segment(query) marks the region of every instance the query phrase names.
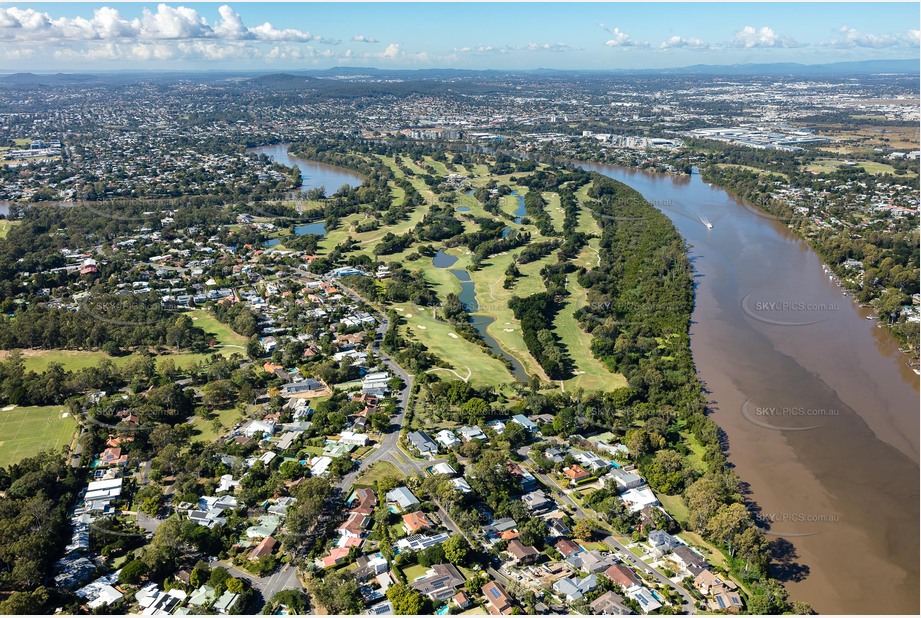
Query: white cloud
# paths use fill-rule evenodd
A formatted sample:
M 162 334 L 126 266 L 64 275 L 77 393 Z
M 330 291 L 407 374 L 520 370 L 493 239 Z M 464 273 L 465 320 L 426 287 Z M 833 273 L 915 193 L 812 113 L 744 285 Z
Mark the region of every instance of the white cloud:
M 780 36 L 770 27 L 764 26 L 758 29 L 751 26 L 746 26 L 737 32 L 730 43 L 730 46 L 744 48 L 776 48 L 797 47 L 796 42 L 789 38 Z
M 262 57 L 262 52 L 254 46 L 244 43 L 229 44 L 221 42 L 201 40 L 187 40 L 189 41 L 125 42 L 106 41 L 95 45 L 79 48 L 63 48 L 55 50 L 53 57 L 60 60 L 109 61 L 123 61 L 128 60 L 145 61 L 197 60 L 220 61 Z M 263 56 L 269 58 L 270 54 Z
M 213 35 L 214 31 L 207 23 L 205 19 L 194 9 L 180 6 L 175 8 L 165 4 L 159 4 L 155 13 L 145 7 L 140 23 L 140 38 L 149 39 L 179 39 L 202 38 Z
M 621 48 L 636 47 L 649 47 L 649 43 L 634 40 L 631 36 L 616 27 L 612 29 L 608 28 L 603 24 L 599 24 L 600 27 L 611 35 L 611 38 L 607 40 L 604 44 L 609 47 L 617 47 Z
M 678 36 L 673 36 L 660 44 L 660 49 L 686 48 L 691 49 L 708 49 L 710 45 L 701 40 L 693 37 L 685 38 Z
M 155 11 L 145 8 L 140 18 L 127 19 L 114 7 L 101 7 L 94 10 L 92 18 L 55 18 L 47 13 L 13 7 L 0 9 L 0 39 L 23 41 L 74 40 L 124 41 L 133 40 L 193 40 L 208 39 L 228 41 L 317 42 L 335 45 L 338 41 L 324 38 L 303 30 L 292 28 L 278 28 L 269 22 L 250 28 L 245 25 L 240 15 L 227 5 L 218 7 L 220 18 L 212 27 L 196 9 L 159 4 Z
M 351 41 L 355 42 L 364 43 L 376 43 L 380 41 L 372 37 L 367 36 L 363 35 L 356 35 L 352 37 Z
M 391 43 L 386 47 L 384 51 L 380 52 L 379 57 L 384 58 L 396 58 L 401 54 L 401 50 L 400 45 L 395 43 Z
M 826 45 L 831 47 L 846 48 L 873 48 L 878 49 L 894 47 L 917 47 L 921 41 L 920 30 L 910 30 L 902 35 L 885 34 L 881 35 L 860 33 L 857 29 L 846 26 L 842 26 L 839 30 L 842 38 L 832 38 Z
M 571 51 L 576 49 L 569 45 L 564 43 L 536 43 L 532 42 L 525 45 L 506 45 L 502 46 L 484 45 L 483 44 L 473 47 L 468 47 L 456 48 L 452 51 L 456 54 L 478 54 L 482 55 L 495 54 L 508 54 L 514 52 L 562 52 Z
M 541 44 L 535 43 L 531 43 L 526 46 L 526 51 L 540 51 L 563 52 L 571 50 L 573 48 L 567 44 L 559 43 L 545 43 Z

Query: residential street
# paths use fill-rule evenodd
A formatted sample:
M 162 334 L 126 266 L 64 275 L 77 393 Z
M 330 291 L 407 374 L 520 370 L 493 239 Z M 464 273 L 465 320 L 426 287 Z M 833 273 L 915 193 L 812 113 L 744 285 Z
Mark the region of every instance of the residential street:
M 656 569 L 636 556 L 626 547 L 609 534 L 596 529 L 596 535 L 603 535 L 602 541 L 617 552 L 620 558 L 626 561 L 636 569 L 653 577 L 661 583 L 678 591 L 682 597 L 682 612 L 690 614 L 697 613 L 693 598 L 684 588 L 676 584 Z M 550 488 L 558 487 L 548 476 L 537 471 L 535 463 L 528 457 L 527 452 L 528 447 L 522 447 L 518 452 L 522 455 L 532 474 L 546 486 Z M 573 510 L 574 514 L 581 518 L 597 517 L 597 515 L 590 515 L 570 498 L 565 492 L 559 491 L 555 496 Z
M 247 573 L 226 562 L 217 560 L 210 562 L 209 567 L 214 568 L 220 566 L 225 568 L 235 578 L 247 580 L 252 587 L 260 591 L 265 601 L 269 601 L 275 593 L 285 589 L 304 589 L 297 575 L 297 570 L 294 566 L 286 564 L 268 576 L 260 577 Z

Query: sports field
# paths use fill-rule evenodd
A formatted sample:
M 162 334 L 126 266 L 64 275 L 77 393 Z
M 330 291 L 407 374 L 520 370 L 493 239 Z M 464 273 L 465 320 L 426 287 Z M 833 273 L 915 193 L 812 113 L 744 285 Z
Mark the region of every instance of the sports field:
M 39 406 L 11 407 L 0 409 L 0 467 L 4 467 L 47 449 L 59 449 L 68 445 L 77 427 L 75 420 L 70 416 L 62 417 L 66 412 L 64 406 Z

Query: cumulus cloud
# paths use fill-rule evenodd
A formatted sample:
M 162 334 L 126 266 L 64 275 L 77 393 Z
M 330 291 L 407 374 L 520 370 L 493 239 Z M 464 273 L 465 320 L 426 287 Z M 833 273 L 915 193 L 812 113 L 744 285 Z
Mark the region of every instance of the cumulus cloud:
M 126 19 L 116 8 L 104 7 L 94 9 L 92 17 L 56 18 L 47 13 L 18 7 L 0 8 L 0 40 L 29 41 L 68 40 L 121 42 L 128 40 L 150 41 L 157 40 L 187 40 L 210 39 L 228 41 L 306 42 L 314 41 L 333 45 L 339 41 L 323 38 L 309 32 L 292 28 L 277 28 L 269 22 L 250 28 L 245 25 L 240 15 L 227 5 L 222 5 L 218 10 L 220 17 L 212 26 L 196 9 L 181 6 L 175 7 L 160 3 L 155 11 L 145 8 L 140 18 Z
M 732 47 L 749 48 L 780 48 L 793 47 L 797 46 L 796 42 L 789 38 L 778 35 L 772 28 L 765 26 L 757 29 L 752 26 L 745 26 L 735 34 L 730 43 Z
M 660 49 L 686 48 L 689 49 L 708 49 L 710 45 L 701 40 L 693 37 L 685 38 L 678 36 L 673 36 L 660 44 Z
M 199 60 L 218 61 L 261 57 L 261 51 L 250 45 L 241 43 L 233 44 L 202 40 L 190 40 L 186 41 L 139 42 L 131 43 L 106 41 L 93 46 L 78 48 L 63 48 L 53 51 L 53 58 L 60 60 L 111 61 L 122 61 L 126 60 L 141 61 Z
M 649 47 L 649 43 L 634 40 L 631 36 L 617 28 L 608 28 L 603 24 L 599 24 L 599 27 L 608 32 L 611 37 L 604 44 L 609 47 L 617 47 L 621 48 L 636 47 Z
M 562 43 L 532 43 L 520 45 L 506 45 L 502 46 L 484 45 L 483 44 L 473 47 L 454 48 L 454 54 L 479 54 L 483 55 L 494 54 L 508 54 L 514 52 L 565 52 L 575 50 L 572 46 Z
M 381 53 L 380 51 L 379 57 L 384 58 L 395 58 L 401 55 L 401 48 L 399 44 L 395 43 L 390 43 Z
M 857 29 L 844 25 L 839 30 L 840 38 L 834 37 L 825 45 L 841 48 L 873 48 L 878 49 L 894 47 L 917 47 L 921 41 L 921 30 L 909 30 L 905 33 L 900 35 L 888 34 L 880 35 L 860 33 Z
M 351 41 L 355 42 L 364 43 L 375 43 L 379 42 L 377 39 L 364 35 L 359 34 L 352 37 Z

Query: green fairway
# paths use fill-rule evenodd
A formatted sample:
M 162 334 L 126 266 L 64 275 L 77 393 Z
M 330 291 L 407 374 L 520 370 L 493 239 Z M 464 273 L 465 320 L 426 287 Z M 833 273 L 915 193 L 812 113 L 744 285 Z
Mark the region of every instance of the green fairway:
M 230 327 L 218 321 L 213 314 L 205 310 L 194 310 L 185 313 L 193 318 L 193 322 L 215 338 L 219 348 L 210 353 L 170 352 L 156 356 L 158 365 L 168 358 L 174 362 L 176 367 L 182 369 L 200 362 L 206 362 L 215 352 L 227 357 L 234 353 L 245 354 L 247 338 L 232 331 Z M 70 350 L 20 350 L 27 371 L 44 372 L 51 363 L 59 363 L 69 372 L 96 366 L 105 359 L 112 361 L 116 366 L 122 366 L 136 358 L 136 354 L 113 357 L 102 351 Z M 9 355 L 10 351 L 0 351 L 0 359 L 4 359 Z
M 5 238 L 9 232 L 12 228 L 21 222 L 18 220 L 5 220 L 0 220 L 0 238 Z
M 78 425 L 71 416 L 61 417 L 66 411 L 65 406 L 26 406 L 0 411 L 0 467 L 4 467 L 45 450 L 52 449 L 56 450 L 68 446 Z
M 584 331 L 574 316 L 574 312 L 588 303 L 587 291 L 579 285 L 575 275 L 570 275 L 567 280 L 567 288 L 569 294 L 564 305 L 557 315 L 554 322 L 554 331 L 566 347 L 573 361 L 575 376 L 564 381 L 564 389 L 569 390 L 579 387 L 588 390 L 609 390 L 628 385 L 625 376 L 609 371 L 605 365 L 592 354 L 591 347 L 592 336 Z M 599 243 L 598 239 L 591 239 L 589 246 L 585 247 L 574 261 L 576 264 L 590 268 L 594 266 L 598 251 L 590 245 Z
M 26 371 L 44 372 L 52 362 L 60 363 L 67 371 L 77 371 L 85 368 L 97 366 L 102 360 L 107 359 L 113 362 L 117 366 L 123 366 L 136 356 L 132 355 L 113 357 L 101 351 L 59 350 L 21 350 Z M 176 367 L 182 369 L 199 362 L 207 362 L 212 354 L 184 352 L 164 354 L 157 357 L 158 366 L 164 360 L 168 358 L 174 361 Z M 246 350 L 236 347 L 228 346 L 215 351 L 224 356 L 228 356 L 235 352 L 244 354 Z M 0 351 L 0 359 L 4 359 L 9 355 L 9 351 Z
M 425 156 L 424 161 L 433 167 L 438 175 L 445 177 L 450 173 L 442 162 L 436 161 L 430 156 Z
M 191 317 L 195 325 L 201 328 L 207 333 L 214 336 L 216 338 L 218 346 L 223 347 L 238 348 L 241 352 L 245 352 L 245 347 L 248 341 L 248 338 L 233 331 L 230 326 L 219 321 L 214 314 L 207 310 L 198 309 L 184 313 Z
M 555 231 L 562 233 L 564 217 L 564 212 L 560 204 L 560 198 L 558 193 L 554 192 L 541 193 L 547 204 L 545 209 L 551 219 Z
M 788 179 L 787 175 L 779 172 L 774 172 L 756 167 L 738 164 L 716 164 L 716 167 L 721 168 L 730 168 L 743 169 L 757 174 L 763 176 L 768 176 L 775 175 L 783 178 Z
M 412 270 L 421 270 L 439 299 L 444 300 L 449 293 L 460 294 L 462 285 L 450 270 L 467 270 L 474 285 L 478 307 L 475 315 L 494 318 L 486 330 L 505 353 L 518 360 L 527 372 L 548 382 L 548 377 L 527 349 L 517 320 L 508 305 L 512 296 L 525 297 L 546 290 L 540 272 L 543 267 L 557 261 L 556 251 L 531 263 L 518 266 L 521 275 L 510 289 L 504 289 L 505 272 L 522 249 L 518 248 L 485 258 L 476 270 L 471 270 L 471 251 L 462 245 L 443 250 L 458 259 L 450 268 L 436 268 L 429 257 L 417 257 L 420 243 L 414 243 L 400 252 L 384 256 L 373 256 L 374 244 L 387 233 L 402 234 L 410 230 L 421 220 L 429 207 L 415 208 L 410 217 L 395 225 L 357 234 L 353 227 L 368 217 L 363 213 L 350 215 L 320 243 L 321 253 L 326 253 L 350 237 L 360 242 L 358 253 L 387 262 L 397 262 Z M 444 379 L 465 379 L 477 385 L 511 386 L 515 380 L 505 364 L 487 353 L 485 349 L 460 337 L 453 326 L 443 322 L 430 308 L 420 308 L 411 303 L 395 304 L 408 318 L 400 330 L 405 336 L 419 341 L 451 367 L 432 370 Z M 591 336 L 583 331 L 572 313 L 587 302 L 585 291 L 572 280 L 571 293 L 556 320 L 557 333 L 573 359 L 575 376 L 557 385 L 564 389 L 604 390 L 626 385 L 623 377 L 608 370 L 590 351 Z M 498 219 L 516 230 L 530 232 L 534 241 L 546 240 L 533 224 L 515 224 L 510 221 L 520 206 L 517 195 L 505 195 L 498 201 L 503 217 L 486 212 L 474 196 L 461 192 L 455 194 L 456 207 L 466 207 L 467 211 L 457 213 L 467 232 L 476 232 L 477 226 L 470 220 L 474 217 Z M 573 262 L 589 269 L 598 265 L 600 228 L 586 205 L 579 212 L 577 229 L 594 237 Z M 485 165 L 478 164 L 457 171 L 471 178 L 474 186 L 483 186 L 489 182 L 507 186 L 523 198 L 529 189 L 512 180 L 521 174 L 490 175 Z M 416 173 L 408 179 L 430 205 L 438 198 L 418 175 L 428 173 L 423 166 L 431 166 L 440 177 L 448 174 L 448 167 L 428 157 L 417 163 L 403 157 L 402 165 Z M 564 216 L 558 192 L 542 193 L 547 203 L 546 210 L 555 231 L 562 232 Z M 399 178 L 403 175 L 393 158 L 377 155 Z M 580 187 L 576 195 L 580 202 L 588 201 L 587 186 Z M 405 196 L 393 185 L 393 199 L 403 200 Z
M 189 424 L 198 432 L 192 439 L 198 442 L 204 442 L 208 443 L 213 442 L 220 436 L 227 432 L 235 423 L 243 418 L 243 414 L 236 407 L 214 411 L 215 418 L 211 420 L 206 420 L 196 415 Z
M 400 330 L 408 338 L 420 341 L 434 354 L 451 364 L 454 373 L 444 370 L 437 370 L 436 372 L 442 379 L 467 378 L 471 384 L 495 386 L 513 383 L 513 378 L 503 363 L 487 354 L 483 347 L 462 338 L 456 333 L 454 327 L 433 317 L 431 308 L 421 309 L 410 303 L 393 305 L 402 310 L 400 314 L 407 316 L 405 325 Z
M 840 159 L 818 159 L 806 166 L 806 170 L 815 173 L 832 173 L 845 166 L 845 161 Z M 866 172 L 873 175 L 894 174 L 895 168 L 887 164 L 870 161 L 860 161 L 855 163 L 852 167 L 862 168 Z M 912 172 L 909 172 L 904 176 L 911 177 L 917 176 Z

